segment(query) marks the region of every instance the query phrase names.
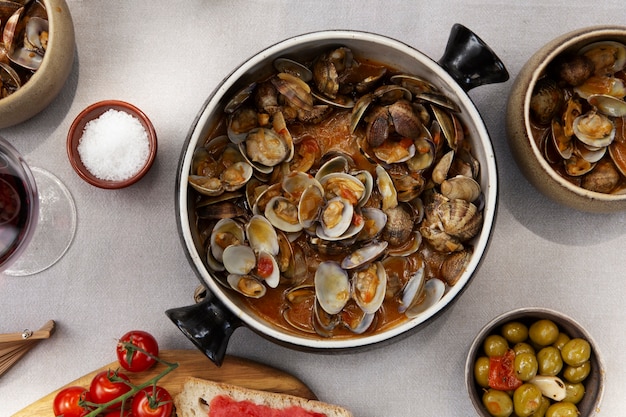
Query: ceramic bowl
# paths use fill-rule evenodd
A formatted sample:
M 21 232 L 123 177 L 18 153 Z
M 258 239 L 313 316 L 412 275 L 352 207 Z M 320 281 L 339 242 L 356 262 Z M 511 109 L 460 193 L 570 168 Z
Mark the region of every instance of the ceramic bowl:
M 79 113 L 73 122 L 68 132 L 66 148 L 69 160 L 76 173 L 84 180 L 90 184 L 103 189 L 118 189 L 127 187 L 139 181 L 150 169 L 156 157 L 158 146 L 156 132 L 151 122 L 144 112 L 133 105 L 123 101 L 113 100 L 106 100 L 92 104 Z M 111 109 L 127 113 L 137 119 L 145 130 L 147 134 L 149 145 L 149 154 L 143 166 L 132 177 L 121 180 L 115 180 L 103 179 L 96 176 L 85 167 L 78 151 L 78 147 L 86 125 L 91 121 L 97 119 L 106 112 Z
M 49 38 L 47 50 L 39 68 L 30 79 L 14 93 L 0 100 L 0 129 L 18 124 L 34 116 L 47 107 L 63 88 L 72 68 L 75 51 L 75 37 L 73 23 L 69 8 L 64 0 L 42 0 L 47 12 L 49 24 Z
M 529 326 L 535 321 L 543 319 L 550 320 L 556 324 L 561 332 L 565 333 L 571 338 L 585 338 L 591 346 L 591 355 L 589 360 L 591 365 L 591 372 L 584 381 L 585 393 L 581 401 L 576 404 L 579 411 L 578 415 L 591 417 L 601 415 L 600 404 L 603 396 L 605 377 L 605 368 L 597 344 L 585 328 L 574 319 L 554 310 L 540 307 L 528 307 L 514 310 L 499 315 L 484 326 L 477 335 L 470 347 L 465 366 L 465 380 L 470 399 L 479 416 L 484 417 L 491 417 L 482 403 L 482 396 L 485 389 L 477 384 L 474 377 L 474 366 L 478 358 L 485 355 L 483 349 L 483 344 L 488 335 L 500 334 L 503 325 L 512 321 L 517 321 Z
M 202 284 L 208 289 L 209 295 L 202 303 L 167 311 L 168 315 L 188 338 L 218 364 L 223 357 L 228 339 L 234 330 L 243 324 L 274 342 L 294 348 L 319 352 L 336 352 L 374 346 L 394 339 L 433 320 L 458 298 L 477 269 L 486 250 L 494 223 L 497 195 L 497 174 L 491 142 L 480 115 L 466 93 L 471 88 L 484 83 L 505 81 L 508 77 L 503 65 L 478 37 L 460 25 L 454 25 L 444 57 L 436 62 L 409 46 L 399 41 L 371 33 L 352 31 L 328 31 L 309 33 L 285 40 L 264 50 L 247 60 L 223 81 L 210 96 L 194 122 L 183 148 L 178 170 L 176 207 L 180 234 L 187 255 Z M 357 56 L 388 65 L 402 72 L 415 74 L 431 81 L 462 109 L 457 113 L 467 128 L 472 149 L 481 165 L 480 181 L 484 196 L 484 221 L 481 232 L 472 242 L 474 252 L 458 283 L 447 289 L 441 299 L 417 317 L 376 333 L 334 338 L 303 334 L 283 328 L 257 314 L 233 291 L 225 288 L 219 279 L 213 277 L 206 263 L 206 247 L 198 230 L 195 206 L 197 195 L 188 183 L 194 153 L 216 126 L 222 116 L 225 106 L 237 92 L 274 72 L 274 60 L 280 57 L 288 57 L 301 63 L 340 45 L 347 46 Z M 477 57 L 476 66 L 466 62 Z
M 506 124 L 509 145 L 519 168 L 532 185 L 546 196 L 563 205 L 586 212 L 613 212 L 626 209 L 626 192 L 612 194 L 588 190 L 567 180 L 556 172 L 547 161 L 540 145 L 541 139 L 537 124 L 530 118 L 530 106 L 531 98 L 539 80 L 549 71 L 550 66 L 558 58 L 574 53 L 589 44 L 600 41 L 613 41 L 626 42 L 626 27 L 612 26 L 594 26 L 567 33 L 549 42 L 533 55 L 522 68 L 513 85 L 508 102 Z M 622 175 L 621 182 L 626 181 Z

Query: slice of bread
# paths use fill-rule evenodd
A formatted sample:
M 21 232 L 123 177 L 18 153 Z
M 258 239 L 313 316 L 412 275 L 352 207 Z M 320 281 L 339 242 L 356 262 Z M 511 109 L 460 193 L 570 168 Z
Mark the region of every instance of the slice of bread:
M 300 407 L 310 412 L 318 413 L 330 417 L 353 417 L 352 413 L 341 407 L 319 401 L 305 399 L 296 396 L 249 389 L 233 385 L 190 377 L 185 380 L 182 390 L 174 399 L 177 417 L 208 417 L 212 400 L 221 395 L 226 396 L 237 402 L 248 401 L 259 406 L 266 406 L 276 410 L 283 410 L 293 406 Z

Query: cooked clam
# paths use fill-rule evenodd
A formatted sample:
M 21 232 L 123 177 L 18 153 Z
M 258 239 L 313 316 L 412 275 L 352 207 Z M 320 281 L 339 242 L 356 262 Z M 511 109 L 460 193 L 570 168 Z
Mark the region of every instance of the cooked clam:
M 236 244 L 235 245 L 231 245 L 225 248 L 222 255 L 222 261 L 226 269 L 230 274 L 245 275 L 250 273 L 256 267 L 256 256 L 253 250 L 248 245 Z
M 232 245 L 237 245 L 245 243 L 245 233 L 243 227 L 235 220 L 227 218 L 218 221 L 213 228 L 210 238 L 210 249 L 213 256 L 218 262 L 222 262 L 223 258 L 223 253 L 226 248 Z
M 393 183 L 393 181 L 386 170 L 382 166 L 378 165 L 375 170 L 377 176 L 376 183 L 379 191 L 382 197 L 382 210 L 386 212 L 390 209 L 394 208 L 398 205 L 397 192 Z
M 355 270 L 352 276 L 352 297 L 360 308 L 367 314 L 373 314 L 380 308 L 385 298 L 387 282 L 387 276 L 384 266 L 379 262 L 375 262 L 367 265 L 362 268 Z
M 357 205 L 361 203 L 363 197 L 367 195 L 366 190 L 366 185 L 354 176 L 346 173 L 337 172 L 328 174 L 319 179 L 319 182 L 322 186 L 325 192 L 325 199 L 330 200 L 336 197 L 340 197 L 348 201 L 352 205 Z
M 363 265 L 372 262 L 381 256 L 384 252 L 388 245 L 388 242 L 384 241 L 371 243 L 356 250 L 342 260 L 341 265 L 342 268 L 348 270 L 358 268 Z
M 270 200 L 265 209 L 264 215 L 275 228 L 287 232 L 299 232 L 303 227 L 298 218 L 298 205 L 287 198 L 282 196 L 275 196 Z
M 594 111 L 592 111 L 575 118 L 573 127 L 574 133 L 579 140 L 587 145 L 594 147 L 606 147 L 613 141 L 615 134 L 615 126 L 612 120 L 606 116 Z
M 268 253 L 261 250 L 257 255 L 256 266 L 254 273 L 256 277 L 262 280 L 265 284 L 271 288 L 276 288 L 280 281 L 280 269 L 275 257 Z
M 250 275 L 246 275 L 228 274 L 227 281 L 233 289 L 247 297 L 254 298 L 260 298 L 264 296 L 267 291 L 267 287 L 261 282 L 256 278 Z
M 310 185 L 302 192 L 298 206 L 298 219 L 303 228 L 307 228 L 312 226 L 315 222 L 319 220 L 319 216 L 324 205 L 324 199 L 323 192 L 317 185 Z
M 248 222 L 246 226 L 246 233 L 250 247 L 256 252 L 266 252 L 276 256 L 279 251 L 278 237 L 276 231 L 270 222 L 264 217 L 260 215 L 254 215 Z
M 340 267 L 336 262 L 327 261 L 320 264 L 315 274 L 315 287 L 316 297 L 322 309 L 329 314 L 336 314 L 340 312 L 349 300 L 350 296 L 350 283 L 348 275 L 345 270 Z
M 613 74 L 623 69 L 626 65 L 626 45 L 615 41 L 601 41 L 592 43 L 582 48 L 578 53 L 589 59 L 594 65 L 594 72 L 599 75 L 608 74 Z
M 481 188 L 477 181 L 472 178 L 460 175 L 444 180 L 441 184 L 441 194 L 451 200 L 460 199 L 470 202 L 474 201 L 481 195 Z
M 406 316 L 410 318 L 416 317 L 439 302 L 445 293 L 445 284 L 440 279 L 430 279 L 424 284 L 423 293 L 424 296 L 421 302 L 410 307 L 405 312 Z
M 285 73 L 293 75 L 299 78 L 305 82 L 307 82 L 311 80 L 313 76 L 311 70 L 304 65 L 300 63 L 290 59 L 286 58 L 278 58 L 274 60 L 273 64 L 276 69 L 279 73 Z
M 48 20 L 45 6 L 39 0 L 26 2 L 2 0 L 0 6 L 0 99 L 4 98 L 21 88 L 39 68 L 46 52 L 48 41 Z
M 334 197 L 328 201 L 321 211 L 320 218 L 320 223 L 317 234 L 321 237 L 330 240 L 341 237 L 348 229 L 351 225 L 354 212 L 354 208 L 351 202 L 341 197 Z
M 623 99 L 617 98 L 613 96 L 600 94 L 598 94 L 589 96 L 587 100 L 590 104 L 598 109 L 602 113 L 608 116 L 617 117 L 622 117 L 626 116 L 626 103 Z

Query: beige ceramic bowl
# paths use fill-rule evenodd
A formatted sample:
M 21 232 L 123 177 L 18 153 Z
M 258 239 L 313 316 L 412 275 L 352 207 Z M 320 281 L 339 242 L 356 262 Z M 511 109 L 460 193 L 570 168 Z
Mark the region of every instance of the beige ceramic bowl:
M 482 403 L 483 389 L 474 380 L 474 365 L 478 357 L 483 355 L 483 344 L 486 337 L 492 334 L 498 334 L 504 324 L 513 321 L 520 321 L 528 326 L 539 319 L 547 319 L 553 321 L 558 327 L 560 331 L 565 333 L 571 338 L 585 338 L 591 346 L 591 356 L 589 360 L 591 367 L 591 371 L 583 383 L 585 387 L 585 393 L 582 399 L 577 404 L 579 415 L 589 417 L 600 415 L 600 405 L 604 390 L 605 368 L 596 343 L 589 333 L 574 319 L 554 310 L 538 307 L 528 307 L 510 311 L 495 318 L 484 326 L 478 334 L 470 347 L 465 368 L 466 385 L 471 401 L 480 417 L 491 417 Z
M 34 116 L 47 107 L 62 89 L 71 70 L 73 64 L 75 49 L 75 37 L 73 23 L 69 8 L 64 0 L 41 0 L 46 7 L 49 23 L 49 37 L 48 48 L 40 67 L 31 78 L 17 91 L 4 99 L 0 99 L 0 129 L 18 124 Z
M 511 90 L 508 103 L 506 125 L 510 148 L 519 168 L 530 182 L 540 191 L 557 202 L 582 211 L 593 212 L 612 212 L 626 209 L 626 194 L 606 194 L 586 190 L 567 181 L 551 168 L 544 158 L 537 144 L 538 138 L 533 137 L 529 116 L 531 96 L 537 82 L 544 74 L 548 66 L 555 58 L 564 53 L 575 51 L 588 44 L 599 41 L 612 40 L 626 43 L 626 27 L 612 26 L 595 26 L 574 31 L 561 36 L 551 41 L 534 54 L 522 68 Z

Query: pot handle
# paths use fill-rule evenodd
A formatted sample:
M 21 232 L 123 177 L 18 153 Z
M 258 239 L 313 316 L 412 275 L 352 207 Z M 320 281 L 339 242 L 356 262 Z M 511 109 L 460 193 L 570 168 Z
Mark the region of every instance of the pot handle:
M 486 84 L 504 82 L 509 79 L 509 75 L 503 63 L 488 45 L 474 33 L 466 27 L 457 23 L 452 27 L 444 54 L 438 62 L 460 85 L 466 92 L 475 87 Z
M 164 312 L 177 326 L 185 336 L 213 362 L 219 367 L 223 362 L 228 342 L 234 331 L 244 323 L 227 309 L 220 301 L 207 291 L 207 297 L 193 305 L 170 309 Z

